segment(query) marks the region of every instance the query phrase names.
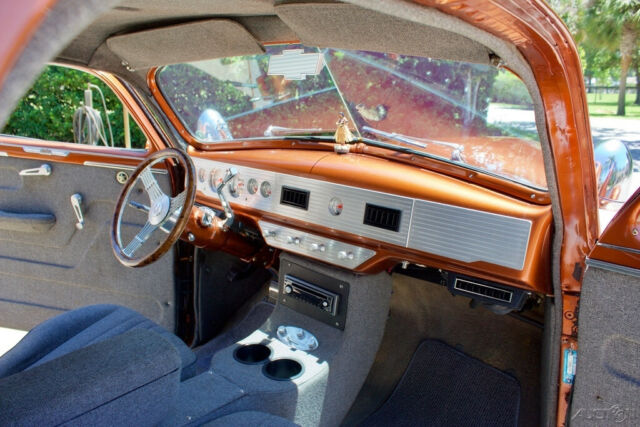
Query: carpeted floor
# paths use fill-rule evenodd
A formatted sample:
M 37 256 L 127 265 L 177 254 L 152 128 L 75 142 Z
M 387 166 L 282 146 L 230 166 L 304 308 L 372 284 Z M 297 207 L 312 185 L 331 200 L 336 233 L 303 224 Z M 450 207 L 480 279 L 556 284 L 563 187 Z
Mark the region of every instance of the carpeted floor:
M 383 340 L 370 373 L 343 425 L 358 425 L 379 408 L 391 395 L 405 372 L 413 355 L 421 342 L 427 339 L 439 340 L 474 358 L 514 376 L 521 385 L 519 426 L 539 426 L 540 365 L 542 329 L 512 317 L 497 315 L 482 307 L 470 308 L 468 298 L 451 295 L 445 287 L 405 276 L 395 274 L 390 311 Z
M 392 395 L 382 407 L 361 424 L 367 427 L 408 427 L 424 425 L 435 426 L 517 426 L 520 400 L 520 386 L 515 378 L 466 355 L 439 341 L 426 340 L 418 348 L 412 359 L 408 368 Z

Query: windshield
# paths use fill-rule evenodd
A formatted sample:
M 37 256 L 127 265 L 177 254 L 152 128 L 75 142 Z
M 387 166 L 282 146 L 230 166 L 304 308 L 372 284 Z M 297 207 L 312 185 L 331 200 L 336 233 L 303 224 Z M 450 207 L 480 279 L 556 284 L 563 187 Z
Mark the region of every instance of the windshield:
M 414 149 L 421 154 L 486 172 L 540 189 L 547 189 L 531 97 L 520 79 L 508 71 L 493 66 L 372 52 L 312 48 L 299 45 L 265 45 L 266 54 L 225 58 L 171 65 L 161 68 L 156 75 L 158 87 L 182 123 L 199 142 L 214 144 L 221 141 L 316 135 L 334 136 L 341 112 L 348 121 L 347 125 L 356 138 L 386 142 L 386 147 L 397 146 Z

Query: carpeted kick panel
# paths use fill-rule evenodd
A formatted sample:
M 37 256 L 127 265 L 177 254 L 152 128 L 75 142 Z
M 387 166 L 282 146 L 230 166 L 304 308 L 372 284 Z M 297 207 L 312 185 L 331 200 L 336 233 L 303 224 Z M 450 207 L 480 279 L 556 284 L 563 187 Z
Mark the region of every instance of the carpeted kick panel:
M 439 341 L 427 340 L 420 344 L 400 382 L 391 396 L 384 405 L 363 422 L 362 426 L 416 426 L 420 425 L 439 426 L 463 425 L 468 426 L 517 426 L 520 400 L 520 385 L 515 378 L 480 361 L 470 357 Z

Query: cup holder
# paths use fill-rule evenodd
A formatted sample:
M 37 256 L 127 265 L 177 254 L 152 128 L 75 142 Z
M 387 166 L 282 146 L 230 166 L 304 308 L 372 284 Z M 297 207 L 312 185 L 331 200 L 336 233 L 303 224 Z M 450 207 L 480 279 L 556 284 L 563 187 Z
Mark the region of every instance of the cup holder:
M 234 351 L 234 358 L 238 361 L 245 364 L 259 364 L 263 362 L 268 359 L 271 354 L 270 348 L 265 345 L 261 344 L 252 344 L 239 347 Z
M 303 369 L 300 363 L 291 359 L 279 359 L 268 362 L 263 368 L 264 375 L 271 379 L 275 380 L 284 381 L 294 379 L 301 375 Z

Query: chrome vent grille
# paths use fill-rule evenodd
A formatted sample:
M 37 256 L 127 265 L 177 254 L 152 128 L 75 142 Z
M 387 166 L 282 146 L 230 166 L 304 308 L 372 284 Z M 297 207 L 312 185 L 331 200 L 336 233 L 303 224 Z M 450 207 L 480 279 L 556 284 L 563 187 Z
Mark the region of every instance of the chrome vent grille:
M 513 296 L 513 292 L 508 290 L 474 282 L 457 278 L 454 284 L 454 289 L 466 293 L 507 303 L 511 303 Z
M 282 187 L 280 203 L 284 205 L 292 206 L 301 209 L 308 210 L 309 198 L 309 192 L 307 191 L 292 188 L 285 186 Z
M 367 203 L 365 209 L 364 224 L 396 232 L 400 230 L 401 211 L 394 209 L 388 208 Z

